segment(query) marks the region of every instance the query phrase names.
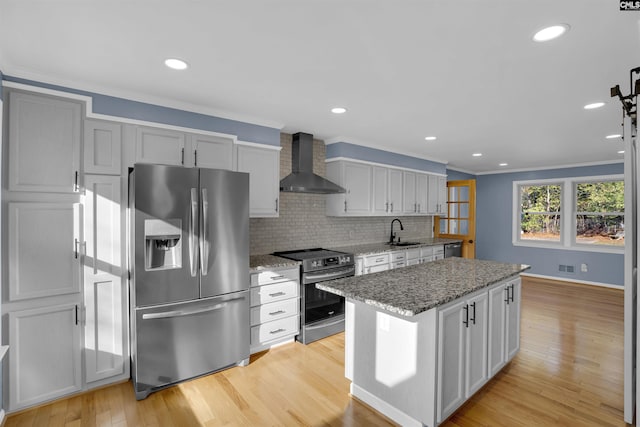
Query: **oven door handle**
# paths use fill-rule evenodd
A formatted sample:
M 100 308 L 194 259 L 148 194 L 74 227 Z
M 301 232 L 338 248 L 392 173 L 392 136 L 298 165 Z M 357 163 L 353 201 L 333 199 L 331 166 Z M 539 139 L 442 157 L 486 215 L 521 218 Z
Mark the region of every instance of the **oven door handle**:
M 325 281 L 344 277 L 353 276 L 355 273 L 355 266 L 349 267 L 351 268 L 342 269 L 339 271 L 335 271 L 327 273 L 314 275 L 308 273 L 304 274 L 304 279 L 306 283 L 316 283 L 320 281 Z

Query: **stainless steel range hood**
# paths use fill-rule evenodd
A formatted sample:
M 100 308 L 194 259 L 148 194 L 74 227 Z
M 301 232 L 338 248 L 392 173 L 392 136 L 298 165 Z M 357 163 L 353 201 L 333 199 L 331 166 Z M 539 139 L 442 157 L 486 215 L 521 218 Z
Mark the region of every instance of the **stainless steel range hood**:
M 280 190 L 284 192 L 293 192 L 323 194 L 327 194 L 346 193 L 345 189 L 326 179 L 313 173 L 313 135 L 300 132 L 293 135 L 292 146 L 292 173 L 280 181 Z

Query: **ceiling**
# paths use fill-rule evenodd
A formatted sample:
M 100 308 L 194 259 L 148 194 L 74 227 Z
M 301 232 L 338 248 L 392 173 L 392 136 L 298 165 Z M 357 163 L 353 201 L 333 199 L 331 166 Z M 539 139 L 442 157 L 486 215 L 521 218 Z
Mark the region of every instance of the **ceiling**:
M 448 163 L 450 168 L 475 173 L 621 161 L 622 140 L 607 140 L 604 136 L 621 132 L 621 104 L 609 96 L 609 88 L 620 83 L 624 95 L 629 94 L 629 70 L 640 65 L 640 11 L 620 11 L 618 1 L 590 0 L 485 0 L 356 1 L 352 0 L 258 0 L 236 1 L 165 0 L 111 1 L 83 0 L 0 0 L 0 69 L 4 74 L 279 127 L 285 132 L 305 131 L 327 141 L 349 142 Z M 532 42 L 532 35 L 540 28 L 564 22 L 572 27 L 563 37 L 546 43 Z M 168 69 L 162 63 L 168 57 L 183 58 L 190 66 L 185 72 Z M 602 109 L 584 110 L 583 105 L 597 101 L 607 102 Z M 337 116 L 329 111 L 333 106 L 347 107 L 347 113 Z M 433 134 L 436 141 L 424 141 Z

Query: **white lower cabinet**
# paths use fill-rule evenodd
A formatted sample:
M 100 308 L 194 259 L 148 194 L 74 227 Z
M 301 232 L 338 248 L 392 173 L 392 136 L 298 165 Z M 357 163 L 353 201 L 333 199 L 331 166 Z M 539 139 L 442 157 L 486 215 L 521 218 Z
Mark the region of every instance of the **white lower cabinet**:
M 79 323 L 79 300 L 77 304 L 72 302 L 42 307 L 14 311 L 9 313 L 9 362 L 11 366 L 9 370 L 9 410 L 16 410 L 81 390 L 82 386 L 81 371 L 81 327 Z
M 382 253 L 384 254 L 379 254 L 367 256 L 364 257 L 364 263 L 363 261 L 364 268 L 363 270 L 364 274 L 377 273 L 375 272 L 385 271 L 389 270 L 390 266 L 390 257 L 389 253 Z
M 299 290 L 299 266 L 291 268 L 273 269 L 265 271 L 250 273 L 251 285 L 251 307 L 250 311 L 251 327 L 251 340 L 250 347 L 252 353 L 264 350 L 275 344 L 291 339 L 299 333 L 300 313 Z
M 487 350 L 488 346 L 487 332 L 488 292 L 484 290 L 456 301 L 438 311 L 438 368 L 437 419 L 439 424 L 450 415 L 488 380 Z
M 518 353 L 520 346 L 520 302 L 521 280 L 518 278 L 507 282 L 496 285 L 489 290 L 489 322 L 488 333 L 489 345 L 488 364 L 490 377 L 496 373 Z

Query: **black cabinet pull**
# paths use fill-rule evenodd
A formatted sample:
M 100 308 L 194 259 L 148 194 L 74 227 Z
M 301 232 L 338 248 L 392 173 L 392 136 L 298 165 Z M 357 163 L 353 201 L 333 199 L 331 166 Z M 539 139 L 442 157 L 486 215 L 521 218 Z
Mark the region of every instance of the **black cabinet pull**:
M 76 305 L 75 308 L 75 323 L 77 326 L 79 321 L 78 316 L 78 305 Z
M 503 301 L 506 302 L 508 305 L 510 300 L 509 295 L 509 287 L 508 285 L 505 289 L 507 296 L 506 294 L 506 299 Z
M 474 302 L 470 305 L 473 307 L 473 316 L 470 320 L 472 321 L 475 326 L 476 322 L 476 302 Z
M 467 319 L 463 321 L 463 323 L 468 329 L 469 325 L 469 306 L 468 304 L 463 307 L 463 308 L 465 311 L 465 319 Z
M 184 165 L 184 148 L 182 148 L 181 151 L 181 164 Z
M 194 150 L 194 166 L 197 166 L 197 150 Z
M 511 294 L 510 301 L 513 302 L 514 302 L 514 284 L 511 284 L 510 286 L 511 290 Z
M 275 202 L 275 212 L 278 212 L 279 207 L 278 204 L 278 200 L 276 197 Z

